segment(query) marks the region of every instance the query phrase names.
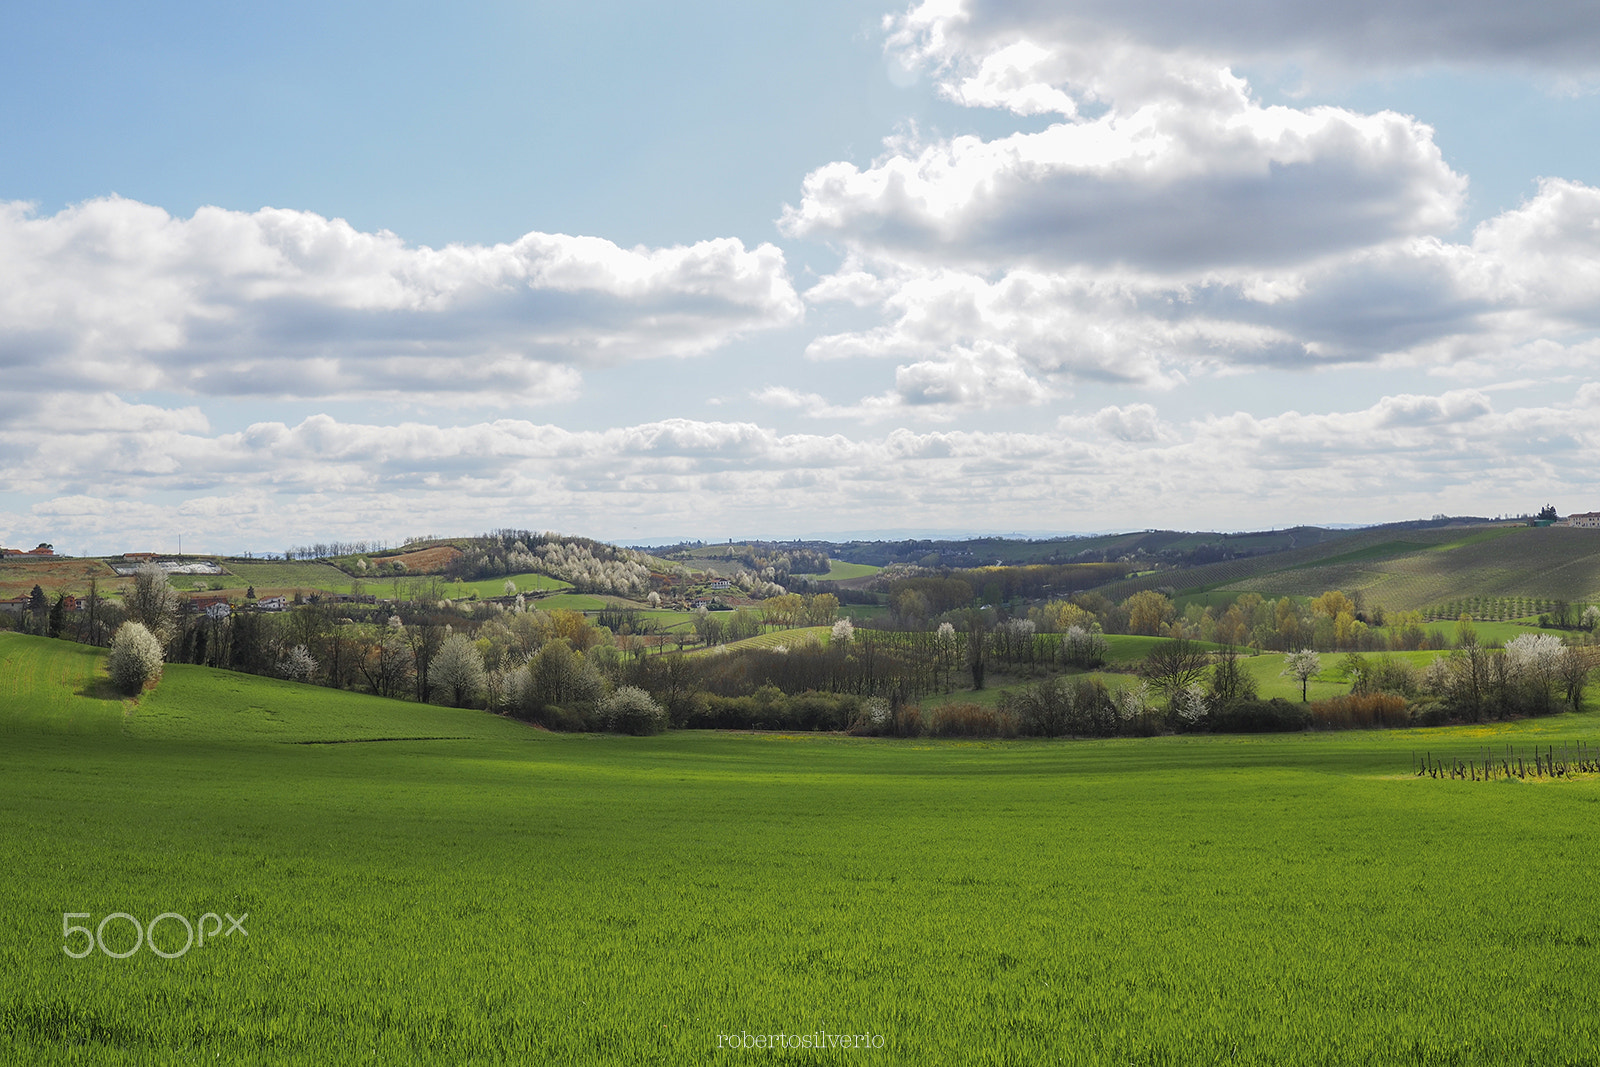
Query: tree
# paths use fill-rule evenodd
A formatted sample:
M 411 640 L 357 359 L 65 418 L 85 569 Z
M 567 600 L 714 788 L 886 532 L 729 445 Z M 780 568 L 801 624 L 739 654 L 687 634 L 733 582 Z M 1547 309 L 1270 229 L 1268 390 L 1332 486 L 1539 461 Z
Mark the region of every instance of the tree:
M 1572 711 L 1577 712 L 1581 710 L 1582 697 L 1593 665 L 1593 646 L 1586 648 L 1567 647 L 1559 665 L 1559 679 L 1565 691 L 1565 695 Z
M 291 648 L 277 666 L 277 673 L 283 677 L 294 681 L 309 682 L 315 675 L 319 664 L 304 644 L 297 644 Z
M 397 697 L 406 687 L 413 669 L 412 650 L 399 630 L 391 630 L 383 633 L 368 650 L 362 662 L 361 670 L 372 690 L 378 695 L 386 697 Z
M 840 645 L 848 645 L 853 641 L 854 633 L 854 625 L 849 617 L 839 619 L 833 623 L 830 633 L 831 642 Z
M 1504 656 L 1508 670 L 1514 682 L 1526 692 L 1535 713 L 1549 713 L 1552 709 L 1554 688 L 1561 678 L 1563 662 L 1567 651 L 1561 640 L 1553 635 L 1524 633 L 1506 644 Z
M 462 633 L 452 633 L 442 644 L 432 662 L 431 671 L 432 681 L 441 695 L 448 699 L 452 706 L 461 707 L 477 699 L 484 689 L 486 680 L 483 659 L 472 639 Z
M 1145 590 L 1132 595 L 1122 605 L 1128 613 L 1128 633 L 1154 636 L 1162 633 L 1172 615 L 1172 603 L 1166 596 L 1152 590 Z
M 806 608 L 806 617 L 810 625 L 831 625 L 835 620 L 840 604 L 838 599 L 835 595 L 828 593 L 819 593 L 810 598 Z
M 29 598 L 29 615 L 31 620 L 32 632 L 41 635 L 46 633 L 49 605 L 48 600 L 41 586 L 37 584 L 31 590 Z
M 1063 661 L 1070 666 L 1088 670 L 1103 665 L 1109 653 L 1109 646 L 1098 624 L 1091 623 L 1088 629 L 1076 624 L 1071 625 L 1062 633 L 1061 652 Z
M 1308 702 L 1308 687 L 1309 679 L 1321 670 L 1320 657 L 1313 649 L 1303 649 L 1296 652 L 1291 652 L 1286 656 L 1284 669 L 1280 672 L 1280 676 L 1292 676 L 1302 682 L 1302 703 Z
M 163 649 L 156 637 L 140 622 L 130 621 L 120 626 L 112 639 L 108 667 L 112 679 L 117 688 L 129 694 L 136 694 L 159 681 L 163 664 Z
M 1241 654 L 1230 645 L 1219 652 L 1209 682 L 1210 704 L 1216 710 L 1227 710 L 1242 702 L 1257 699 L 1257 687 L 1255 677 L 1243 667 Z
M 1169 703 L 1177 698 L 1179 692 L 1198 682 L 1209 665 L 1209 655 L 1196 643 L 1182 637 L 1161 643 L 1151 650 L 1145 659 L 1142 672 L 1150 681 L 1152 688 L 1168 698 Z
M 166 572 L 158 565 L 146 563 L 135 571 L 133 586 L 127 592 L 124 599 L 130 619 L 141 624 L 165 646 L 172 638 L 180 606 L 179 595 L 171 586 Z
M 58 593 L 57 599 L 51 607 L 48 616 L 48 637 L 57 638 L 61 636 L 65 620 L 65 610 L 66 597 L 64 593 Z

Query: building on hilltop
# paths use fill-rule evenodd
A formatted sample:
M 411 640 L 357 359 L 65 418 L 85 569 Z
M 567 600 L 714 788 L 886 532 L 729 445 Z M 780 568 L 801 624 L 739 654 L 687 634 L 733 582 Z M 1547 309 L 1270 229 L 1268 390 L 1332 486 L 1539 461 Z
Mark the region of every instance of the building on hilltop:
M 1592 512 L 1590 513 L 1574 513 L 1562 521 L 1561 525 L 1583 528 L 1600 528 L 1600 512 Z

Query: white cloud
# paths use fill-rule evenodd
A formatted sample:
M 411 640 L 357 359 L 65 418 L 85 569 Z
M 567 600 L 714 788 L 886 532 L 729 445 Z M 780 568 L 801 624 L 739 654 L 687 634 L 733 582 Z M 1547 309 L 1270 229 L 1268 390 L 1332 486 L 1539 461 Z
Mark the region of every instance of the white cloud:
M 1256 369 L 1303 369 L 1355 364 L 1418 366 L 1465 381 L 1499 378 L 1509 362 L 1528 371 L 1593 367 L 1600 353 L 1593 331 L 1600 325 L 1600 189 L 1562 180 L 1546 180 L 1531 200 L 1479 225 L 1468 242 L 1456 243 L 1429 236 L 1389 242 L 1287 268 L 1197 273 L 1172 279 L 1112 271 L 1011 269 L 990 276 L 958 269 L 850 262 L 841 285 L 825 278 L 806 294 L 809 300 L 880 298 L 882 324 L 814 338 L 806 350 L 811 359 L 895 359 L 898 379 L 917 366 L 957 363 L 1038 385 L 1025 391 L 992 388 L 951 394 L 952 402 L 971 408 L 1038 402 L 1089 381 L 1165 389 L 1199 375 Z
M 1170 421 L 1149 403 L 1116 405 L 1063 417 L 1054 431 L 1037 433 L 897 429 L 863 435 L 782 433 L 756 423 L 673 419 L 590 432 L 506 419 L 460 426 L 354 424 L 322 416 L 213 435 L 179 412 L 171 425 L 55 435 L 40 427 L 0 431 L 0 447 L 18 459 L 5 465 L 0 491 L 40 497 L 28 512 L 7 514 L 0 535 L 78 543 L 66 551 L 118 550 L 160 540 L 181 527 L 187 544 L 227 550 L 333 537 L 397 536 L 433 527 L 458 530 L 465 514 L 479 527 L 527 525 L 531 506 L 539 524 L 602 536 L 758 528 L 774 535 L 880 524 L 888 511 L 908 508 L 924 526 L 1075 529 L 1150 525 L 1153 506 L 1173 525 L 1239 527 L 1310 519 L 1383 520 L 1444 511 L 1526 508 L 1529 495 L 1577 500 L 1592 492 L 1588 461 L 1600 444 L 1600 382 L 1584 382 L 1569 402 L 1497 410 L 1486 392 L 1453 389 L 1436 395 L 1396 394 L 1355 410 L 1260 416 L 1244 412 Z
M 1308 262 L 1329 254 L 1419 234 L 1445 232 L 1454 227 L 1467 184 L 1445 164 L 1428 127 L 1397 113 L 1362 115 L 1336 108 L 1296 109 L 1255 105 L 1241 91 L 1223 107 L 1202 111 L 1172 102 L 1151 103 L 1129 113 L 1111 112 L 1091 122 L 1056 124 L 1041 132 L 1017 133 L 990 142 L 967 136 L 882 158 L 863 171 L 847 161 L 828 164 L 806 176 L 800 206 L 785 210 L 782 226 L 792 236 L 829 240 L 861 255 L 910 263 L 955 265 L 978 270 L 1024 265 L 1042 269 L 1087 265 L 1166 275 L 1216 268 L 1246 268 Z
M 133 200 L 98 199 L 40 218 L 21 202 L 0 205 L 0 373 L 14 390 L 163 390 L 203 395 L 335 398 L 378 397 L 498 404 L 550 401 L 574 395 L 584 366 L 642 358 L 704 354 L 743 333 L 795 323 L 803 313 L 779 250 L 770 244 L 747 250 L 737 239 L 706 240 L 687 247 L 624 249 L 598 238 L 535 233 L 495 246 L 411 247 L 391 232 L 367 233 L 308 212 L 268 209 L 249 214 L 205 207 L 186 220 Z

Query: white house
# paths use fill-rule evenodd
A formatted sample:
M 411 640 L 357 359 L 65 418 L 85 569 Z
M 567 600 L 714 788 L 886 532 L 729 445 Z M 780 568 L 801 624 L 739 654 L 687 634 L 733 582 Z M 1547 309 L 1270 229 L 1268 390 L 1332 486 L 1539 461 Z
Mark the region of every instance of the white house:
M 288 608 L 288 598 L 282 595 L 262 598 L 257 601 L 257 610 L 273 612 L 283 611 Z

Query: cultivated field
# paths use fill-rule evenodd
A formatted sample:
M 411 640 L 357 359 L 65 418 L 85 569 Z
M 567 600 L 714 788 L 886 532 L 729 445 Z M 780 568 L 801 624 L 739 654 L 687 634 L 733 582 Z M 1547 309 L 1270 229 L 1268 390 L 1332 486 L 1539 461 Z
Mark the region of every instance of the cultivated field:
M 91 579 L 98 580 L 102 592 L 111 591 L 120 580 L 112 569 L 99 559 L 46 559 L 22 561 L 0 560 L 0 600 L 29 594 L 36 584 L 52 598 L 59 593 L 78 595 L 87 593 Z
M 242 587 L 251 586 L 262 596 L 295 590 L 349 593 L 354 579 L 337 568 L 324 563 L 304 561 L 270 561 L 246 562 L 228 561 L 223 564 L 227 571 L 238 578 Z M 383 584 L 379 579 L 369 579 L 364 582 L 371 592 L 380 592 Z
M 1594 714 L 1501 726 L 1421 731 L 1072 742 L 969 743 L 686 733 L 644 738 L 551 735 L 476 712 L 418 707 L 179 667 L 134 709 L 87 694 L 93 651 L 0 634 L 7 679 L 0 758 L 0 1061 L 11 1063 L 738 1063 L 764 1053 L 718 1050 L 719 1034 L 869 1034 L 883 1039 L 876 1052 L 763 1054 L 789 1063 L 1032 1064 L 1586 1063 L 1600 1058 L 1600 892 L 1592 875 L 1600 781 L 1464 782 L 1411 777 L 1412 749 L 1469 756 L 1485 745 L 1600 741 Z M 85 941 L 65 925 L 94 926 L 118 911 L 147 924 L 160 913 L 246 915 L 245 930 L 168 960 L 149 951 L 71 959 Z M 127 951 L 133 929 L 120 918 L 102 931 L 108 950 Z M 166 919 L 157 946 L 176 954 L 184 930 Z M 73 718 L 128 724 L 104 733 L 77 729 Z M 381 736 L 455 739 L 322 744 Z

